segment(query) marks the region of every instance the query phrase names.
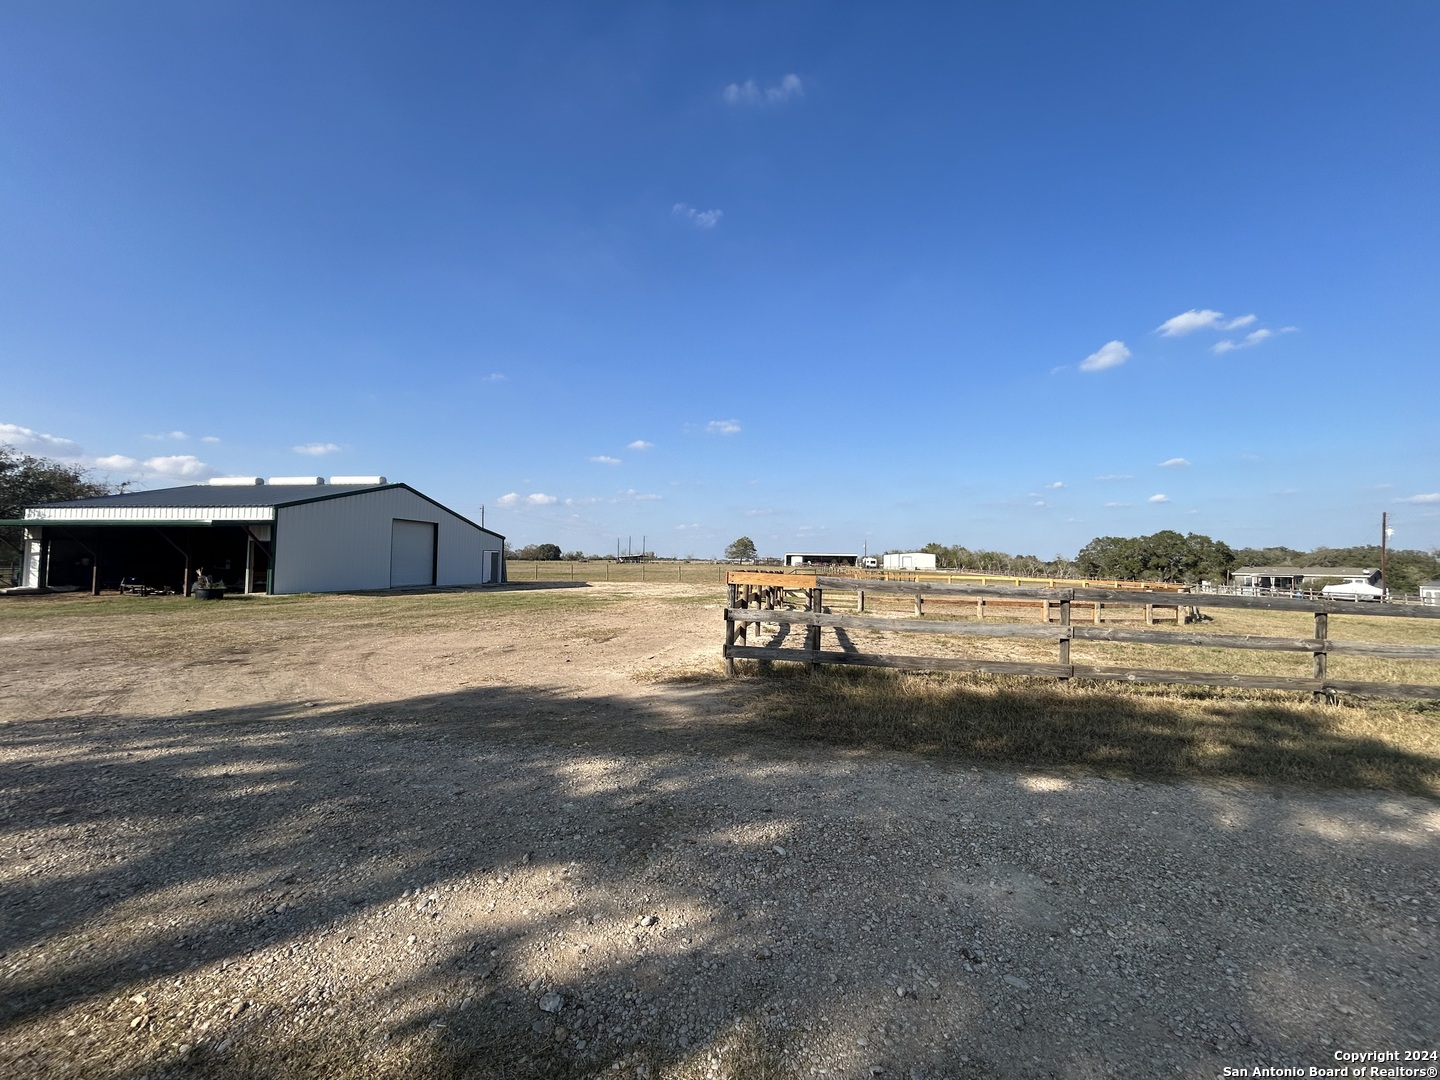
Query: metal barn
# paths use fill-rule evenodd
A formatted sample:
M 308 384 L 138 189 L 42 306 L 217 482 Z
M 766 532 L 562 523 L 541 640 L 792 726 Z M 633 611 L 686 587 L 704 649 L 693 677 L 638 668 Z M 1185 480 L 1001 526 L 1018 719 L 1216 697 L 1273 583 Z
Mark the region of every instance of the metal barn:
M 223 478 L 204 484 L 47 504 L 27 509 L 19 523 L 24 527 L 22 586 L 188 592 L 199 571 L 222 581 L 229 591 L 284 594 L 452 585 L 496 584 L 505 580 L 504 537 L 466 519 L 403 483 L 387 483 L 384 477 L 307 478 Z

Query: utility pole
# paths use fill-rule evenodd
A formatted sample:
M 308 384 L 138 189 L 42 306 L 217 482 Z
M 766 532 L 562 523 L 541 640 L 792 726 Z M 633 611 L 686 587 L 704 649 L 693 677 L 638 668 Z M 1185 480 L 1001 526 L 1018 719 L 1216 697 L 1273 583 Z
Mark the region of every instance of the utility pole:
M 1382 511 L 1381 546 L 1381 558 L 1380 562 L 1382 599 L 1387 588 L 1386 569 L 1387 545 L 1389 532 L 1388 525 L 1388 513 Z

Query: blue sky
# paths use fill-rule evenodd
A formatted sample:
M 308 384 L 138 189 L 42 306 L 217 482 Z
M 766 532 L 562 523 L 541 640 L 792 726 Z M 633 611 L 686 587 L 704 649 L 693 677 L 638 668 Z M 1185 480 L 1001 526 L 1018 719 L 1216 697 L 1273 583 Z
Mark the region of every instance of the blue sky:
M 768 555 L 796 549 L 881 550 L 938 541 L 1042 555 L 1071 554 L 1092 537 L 1179 528 L 1245 546 L 1373 543 L 1388 510 L 1399 547 L 1440 546 L 1440 412 L 1436 356 L 1440 9 L 1430 3 L 866 5 L 141 3 L 14 3 L 0 14 L 0 440 L 156 487 L 217 475 L 380 474 L 405 481 L 512 538 L 602 552 L 629 535 L 663 555 L 711 556 L 745 533 Z

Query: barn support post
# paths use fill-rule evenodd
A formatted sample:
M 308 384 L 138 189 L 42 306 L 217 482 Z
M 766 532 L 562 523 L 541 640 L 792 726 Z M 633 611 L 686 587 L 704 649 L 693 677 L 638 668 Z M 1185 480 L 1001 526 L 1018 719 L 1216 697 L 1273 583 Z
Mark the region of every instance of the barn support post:
M 181 547 L 161 529 L 157 527 L 155 531 L 168 543 L 183 556 L 184 564 L 181 594 L 187 597 L 191 595 L 191 577 L 190 554 L 187 549 Z

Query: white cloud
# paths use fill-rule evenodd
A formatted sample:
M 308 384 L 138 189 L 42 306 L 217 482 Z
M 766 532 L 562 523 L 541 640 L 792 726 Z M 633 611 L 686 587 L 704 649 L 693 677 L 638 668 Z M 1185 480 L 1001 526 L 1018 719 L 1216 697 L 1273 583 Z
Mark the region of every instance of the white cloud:
M 1046 506 L 1046 502 L 1042 499 L 1043 500 L 1037 500 L 1033 505 L 1038 508 L 1042 508 Z
M 1158 467 L 1163 468 L 1185 468 L 1191 465 L 1190 461 L 1182 457 L 1175 457 L 1159 463 Z
M 613 502 L 620 502 L 628 500 L 635 501 L 661 501 L 663 496 L 651 493 L 643 493 L 633 488 L 619 492 Z
M 654 448 L 655 444 L 642 439 L 637 439 L 626 445 L 628 449 L 638 451 L 647 451 Z
M 1299 326 L 1288 325 L 1280 328 L 1279 333 L 1286 334 L 1299 332 Z
M 803 82 L 797 74 L 787 74 L 775 85 L 761 88 L 754 80 L 727 85 L 722 92 L 723 99 L 728 105 L 758 107 L 779 105 L 804 96 Z
M 1402 503 L 1420 504 L 1440 503 L 1440 492 L 1432 493 L 1418 494 L 1408 497 L 1396 500 Z
M 1135 479 L 1132 474 L 1108 474 L 1095 477 L 1096 482 L 1119 481 Z
M 1156 494 L 1149 497 L 1147 501 L 1153 504 L 1167 503 L 1170 501 L 1167 495 L 1163 494 Z
M 1049 484 L 1045 485 L 1047 489 L 1054 490 L 1064 488 L 1064 483 L 1058 480 Z
M 559 501 L 558 497 L 542 493 L 533 493 L 525 497 L 526 503 L 533 506 L 553 505 Z
M 605 455 L 597 455 L 589 458 L 590 462 L 613 466 L 617 466 L 622 463 L 621 459 Z
M 176 430 L 167 433 L 153 434 L 146 434 L 144 438 L 154 441 L 162 441 L 166 440 L 185 441 L 191 437 L 185 432 L 180 430 Z
M 495 501 L 497 505 L 503 507 L 510 507 L 516 505 L 520 500 L 519 494 L 515 492 L 511 492 L 502 496 Z
M 687 221 L 701 229 L 713 229 L 723 216 L 723 211 L 719 209 L 700 211 L 682 202 L 672 205 L 672 215 Z
M 1257 321 L 1257 316 L 1252 313 L 1232 319 L 1225 323 L 1221 328 L 1226 331 L 1243 328 L 1252 324 Z
M 739 421 L 732 420 L 713 420 L 707 423 L 705 431 L 712 434 L 731 435 L 740 433 L 742 429 Z
M 1109 342 L 1083 360 L 1079 365 L 1080 370 L 1088 372 L 1103 370 L 1121 365 L 1133 354 L 1120 340 L 1114 340 Z
M 1218 355 L 1238 349 L 1252 347 L 1259 344 L 1272 336 L 1272 331 L 1262 328 L 1249 333 L 1238 342 L 1228 339 L 1218 342 L 1211 348 L 1212 352 Z
M 219 444 L 221 441 L 220 437 L 209 435 L 201 437 L 200 442 L 208 444 Z
M 72 440 L 33 430 L 19 425 L 8 423 L 0 423 L 0 443 L 7 444 L 22 452 L 37 452 L 48 455 L 76 456 L 82 451 L 80 445 Z
M 1192 309 L 1165 321 L 1155 331 L 1166 337 L 1183 336 L 1202 329 L 1218 329 L 1222 327 L 1223 313 L 1209 309 Z
M 1112 501 L 1104 503 L 1105 508 L 1119 508 L 1128 507 L 1130 504 L 1126 502 Z
M 181 481 L 194 481 L 211 475 L 216 471 L 193 455 L 173 455 L 152 457 L 142 461 L 122 454 L 114 454 L 95 459 L 94 466 L 107 472 L 116 473 L 138 480 Z
M 480 381 L 487 382 L 502 382 L 507 380 L 507 376 L 502 373 L 491 373 L 485 377 Z
M 328 442 L 322 443 L 316 442 L 291 447 L 293 452 L 304 455 L 313 456 L 321 456 L 340 451 L 342 449 L 339 445 Z

